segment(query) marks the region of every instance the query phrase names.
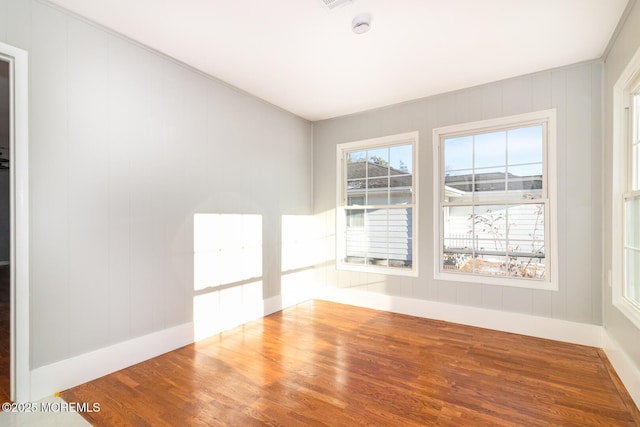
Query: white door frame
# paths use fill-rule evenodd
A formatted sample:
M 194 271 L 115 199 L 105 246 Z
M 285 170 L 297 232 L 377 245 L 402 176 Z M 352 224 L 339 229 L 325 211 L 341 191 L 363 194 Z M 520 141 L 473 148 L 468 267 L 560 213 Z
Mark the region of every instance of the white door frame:
M 11 252 L 10 257 L 11 285 L 11 352 L 10 356 L 11 370 L 11 399 L 17 402 L 26 402 L 30 401 L 29 308 L 29 236 L 28 127 L 28 52 L 0 42 L 0 60 L 9 62 L 10 90 L 10 168 Z

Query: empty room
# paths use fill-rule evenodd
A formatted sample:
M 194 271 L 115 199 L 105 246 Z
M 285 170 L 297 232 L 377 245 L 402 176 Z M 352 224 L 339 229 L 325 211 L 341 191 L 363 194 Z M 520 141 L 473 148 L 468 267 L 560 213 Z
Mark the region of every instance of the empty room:
M 276 3 L 254 0 L 0 0 L 0 425 L 299 426 L 472 426 L 487 425 L 640 426 L 640 3 L 634 0 L 286 0 Z

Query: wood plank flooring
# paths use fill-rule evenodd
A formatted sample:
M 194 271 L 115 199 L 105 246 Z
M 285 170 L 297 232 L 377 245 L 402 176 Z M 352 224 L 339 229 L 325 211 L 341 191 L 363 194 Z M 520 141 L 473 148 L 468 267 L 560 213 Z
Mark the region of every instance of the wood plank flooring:
M 271 425 L 294 426 L 420 426 L 431 425 L 454 426 L 640 426 L 640 414 L 616 376 L 603 352 L 598 349 L 320 301 L 310 301 L 69 390 L 60 395 L 69 402 L 101 402 L 101 412 L 83 414 L 95 426 L 129 425 L 140 426 L 247 426 Z

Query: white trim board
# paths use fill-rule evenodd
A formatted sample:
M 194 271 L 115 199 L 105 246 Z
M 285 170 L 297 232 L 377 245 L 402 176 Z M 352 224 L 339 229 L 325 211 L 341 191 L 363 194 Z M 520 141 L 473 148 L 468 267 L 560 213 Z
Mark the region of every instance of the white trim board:
M 356 306 L 432 319 L 536 337 L 596 347 L 601 347 L 602 341 L 602 327 L 600 326 L 523 314 L 425 300 L 391 296 L 368 292 L 348 289 L 325 288 L 317 294 L 317 298 Z
M 150 334 L 77 356 L 35 369 L 31 371 L 31 401 L 36 401 L 46 397 L 52 396 L 55 392 L 67 389 L 141 362 L 189 344 L 193 341 L 193 323 L 187 323 Z
M 30 398 L 24 401 L 35 401 L 51 396 L 56 392 L 65 390 L 128 367 L 184 346 L 194 342 L 194 322 L 189 322 L 100 349 L 31 370 Z M 264 300 L 252 308 L 252 313 L 245 312 L 244 321 L 261 318 L 308 299 L 305 296 L 303 300 L 286 298 L 283 306 L 283 300 L 281 296 L 276 296 Z M 233 328 L 243 323 L 234 324 L 225 323 L 206 330 L 210 336 Z
M 640 408 L 640 370 L 601 326 L 585 324 L 522 314 L 424 300 L 396 297 L 356 290 L 321 287 L 315 297 L 319 299 L 379 310 L 404 314 L 537 337 L 603 348 L 613 367 L 636 404 Z M 177 326 L 35 369 L 31 373 L 31 402 L 51 395 L 55 392 L 70 388 L 192 343 L 194 330 L 192 322 Z M 305 301 L 307 298 L 283 300 L 282 295 L 263 300 L 263 309 L 256 308 L 256 319 Z M 222 332 L 226 328 L 220 328 L 215 333 Z
M 604 329 L 602 346 L 611 364 L 630 395 L 638 408 L 640 408 L 640 367 L 636 366 L 628 355 L 624 351 L 617 341 L 607 333 L 606 329 Z
M 10 262 L 13 267 L 10 272 L 11 302 L 11 322 L 12 322 L 10 367 L 11 399 L 18 402 L 27 401 L 30 394 L 29 388 L 30 380 L 30 344 L 29 311 L 30 307 L 29 282 L 29 154 L 28 117 L 28 52 L 0 42 L 0 60 L 9 62 L 11 79 L 10 92 L 11 101 L 10 136 L 11 188 L 10 192 L 11 228 L 11 240 Z

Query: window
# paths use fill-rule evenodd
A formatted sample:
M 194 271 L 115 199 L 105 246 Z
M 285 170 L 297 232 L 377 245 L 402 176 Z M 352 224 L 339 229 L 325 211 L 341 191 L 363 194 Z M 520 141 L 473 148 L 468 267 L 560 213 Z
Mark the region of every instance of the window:
M 628 159 L 627 188 L 623 195 L 624 214 L 623 265 L 624 272 L 623 281 L 623 297 L 636 309 L 640 310 L 640 84 L 636 84 L 633 91 L 629 96 L 630 102 L 628 113 L 630 128 L 627 147 Z
M 556 289 L 554 257 L 555 253 L 553 233 L 555 204 L 551 197 L 555 192 L 553 175 L 555 111 L 551 110 L 498 119 L 434 129 L 434 162 L 435 250 L 436 259 L 435 274 L 438 279 L 487 283 L 547 289 Z
M 410 133 L 349 143 L 339 144 L 337 148 L 338 175 L 337 230 L 337 268 L 403 275 L 418 275 L 414 260 L 417 254 L 416 231 L 417 206 L 416 195 L 416 156 L 418 133 Z
M 611 265 L 607 273 L 608 284 L 612 287 L 612 299 L 615 307 L 640 329 L 640 48 L 621 74 L 613 89 L 613 136 L 611 174 Z

